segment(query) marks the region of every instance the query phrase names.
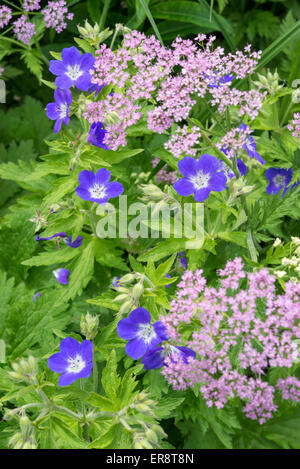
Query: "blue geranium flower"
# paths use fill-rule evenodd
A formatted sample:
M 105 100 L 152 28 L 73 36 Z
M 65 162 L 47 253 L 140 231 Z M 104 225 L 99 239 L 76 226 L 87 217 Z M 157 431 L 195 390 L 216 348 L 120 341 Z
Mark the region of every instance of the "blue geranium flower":
M 180 346 L 174 346 L 167 343 L 167 344 L 155 348 L 148 351 L 144 356 L 141 361 L 147 371 L 148 370 L 161 368 L 164 364 L 166 357 L 171 357 L 171 361 L 172 360 L 176 361 L 176 358 L 180 358 L 184 363 L 188 363 L 190 357 L 196 358 L 196 353 L 192 350 L 186 347 Z
M 179 261 L 181 265 L 184 269 L 187 269 L 188 267 L 187 260 L 186 256 L 184 252 L 179 252 L 177 253 L 179 260 Z
M 217 73 L 215 76 L 209 77 L 209 84 L 208 86 L 212 88 L 218 88 L 220 85 L 230 83 L 236 77 L 232 74 L 228 74 L 223 77 L 219 77 Z
M 290 191 L 289 192 L 293 190 L 295 187 L 299 186 L 300 182 L 299 181 L 295 183 L 291 186 L 286 186 L 283 191 L 281 198 L 283 198 L 286 193 L 286 192 Z
M 220 170 L 224 172 L 226 176 L 230 178 L 231 179 L 236 176 L 235 175 L 235 174 L 227 164 L 223 161 L 219 161 L 218 168 Z M 236 161 L 237 167 L 241 175 L 244 176 L 247 172 L 247 167 L 246 165 L 241 159 L 237 158 Z M 221 148 L 221 149 L 226 156 L 229 152 L 228 148 Z
M 120 286 L 120 282 L 119 281 L 121 277 L 114 277 L 112 280 L 112 287 L 117 288 Z
M 54 127 L 54 133 L 58 133 L 61 128 L 63 121 L 66 126 L 69 124 L 70 118 L 69 116 L 70 106 L 72 102 L 72 95 L 69 89 L 64 91 L 61 89 L 56 89 L 54 92 L 54 96 L 55 102 L 47 104 L 46 109 L 46 113 L 48 118 L 52 120 L 56 120 Z
M 50 370 L 56 373 L 61 373 L 58 382 L 58 386 L 67 386 L 73 383 L 78 379 L 83 378 L 88 378 L 91 374 L 93 366 L 93 344 L 88 340 L 84 340 L 81 344 L 73 338 L 68 337 L 68 338 L 63 339 L 60 345 L 60 352 L 49 357 L 48 362 L 48 366 Z
M 266 178 L 270 181 L 267 187 L 267 192 L 269 195 L 273 193 L 273 194 L 277 194 L 283 188 L 288 189 L 288 184 L 290 183 L 292 178 L 293 172 L 292 168 L 288 169 L 282 168 L 274 168 L 272 167 L 267 170 L 265 174 Z M 282 196 L 284 195 L 283 193 Z
M 90 53 L 85 53 L 81 55 L 80 51 L 75 46 L 68 48 L 63 48 L 61 56 L 62 60 L 51 60 L 49 69 L 51 73 L 57 76 L 55 83 L 57 87 L 65 90 L 70 88 L 74 84 L 76 88 L 82 91 L 88 91 L 91 86 L 91 76 L 89 72 L 94 67 L 95 57 Z
M 247 139 L 243 147 L 251 158 L 254 158 L 262 164 L 265 164 L 265 161 L 257 151 L 256 143 L 254 139 L 251 135 L 248 135 Z M 245 131 L 248 127 L 246 124 L 242 123 L 239 128 L 243 131 Z
M 193 194 L 196 201 L 201 202 L 205 200 L 209 195 L 211 191 L 221 191 L 226 188 L 227 178 L 223 172 L 218 172 L 218 158 L 208 154 L 204 154 L 200 156 L 199 161 L 191 157 L 184 157 L 178 164 L 178 168 L 185 177 L 176 181 L 173 187 L 179 195 L 188 196 Z
M 108 199 L 120 196 L 123 193 L 124 189 L 121 183 L 117 182 L 109 182 L 111 176 L 111 172 L 104 168 L 97 171 L 96 176 L 92 171 L 84 170 L 79 173 L 79 181 L 80 185 L 75 190 L 78 197 L 82 198 L 83 200 L 87 200 L 98 203 L 103 205 L 107 203 Z
M 127 355 L 134 359 L 139 359 L 148 351 L 163 341 L 170 339 L 168 338 L 165 327 L 161 321 L 158 321 L 151 325 L 151 315 L 145 308 L 139 307 L 132 311 L 128 317 L 120 320 L 117 327 L 117 333 L 122 339 L 129 340 L 125 348 Z
M 106 150 L 110 150 L 109 149 L 107 145 L 103 143 L 105 136 L 108 132 L 103 128 L 103 124 L 101 122 L 97 122 L 92 124 L 90 129 L 89 134 L 86 140 L 88 142 L 95 146 L 99 147 Z
M 60 233 L 55 233 L 55 234 L 49 237 L 41 237 L 38 235 L 36 235 L 36 241 L 45 241 L 50 240 L 54 238 L 63 238 L 65 243 L 66 244 L 70 247 L 73 248 L 77 248 L 80 246 L 81 246 L 83 238 L 80 236 L 78 236 L 73 242 L 72 240 L 72 236 L 68 236 L 67 234 L 63 232 L 58 232 Z
M 53 272 L 53 273 L 58 282 L 64 285 L 67 285 L 68 283 L 68 278 L 70 274 L 70 270 L 64 268 L 60 268 L 54 271 Z

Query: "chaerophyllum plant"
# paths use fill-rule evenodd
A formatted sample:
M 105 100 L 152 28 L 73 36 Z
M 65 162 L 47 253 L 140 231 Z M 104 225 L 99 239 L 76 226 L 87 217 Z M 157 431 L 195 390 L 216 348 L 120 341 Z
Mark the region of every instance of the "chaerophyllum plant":
M 9 445 L 15 448 L 173 448 L 168 438 L 169 421 L 197 425 L 202 433 L 214 431 L 223 447 L 232 447 L 234 438 L 241 444 L 242 432 L 259 433 L 260 437 L 279 442 L 268 422 L 282 417 L 299 403 L 299 245 L 295 225 L 299 215 L 300 145 L 297 103 L 292 103 L 292 90 L 281 83 L 277 72 L 256 76 L 255 70 L 261 56 L 248 45 L 243 50 L 229 53 L 215 44 L 215 37 L 199 34 L 194 40 L 178 38 L 166 47 L 155 38 L 117 25 L 109 47 L 102 33 L 88 24 L 79 28 L 82 40 L 54 55 L 48 66 L 54 81 L 44 83 L 53 89 L 53 99 L 44 110 L 54 129 L 46 141 L 50 151 L 30 168 L 19 183 L 28 193 L 18 203 L 30 211 L 32 250 L 22 264 L 27 274 L 36 280 L 30 299 L 33 307 L 49 313 L 47 345 L 38 337 L 26 339 L 22 352 L 10 350 L 13 371 L 7 366 L 1 369 L 0 380 L 7 382 L 3 398 Z M 19 168 L 17 164 L 1 169 L 1 177 L 10 178 Z M 288 241 L 281 226 L 288 220 Z

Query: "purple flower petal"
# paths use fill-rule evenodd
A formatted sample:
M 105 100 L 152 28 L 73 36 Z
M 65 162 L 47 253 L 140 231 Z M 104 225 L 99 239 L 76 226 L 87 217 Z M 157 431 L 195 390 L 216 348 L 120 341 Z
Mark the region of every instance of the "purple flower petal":
M 142 307 L 138 307 L 129 314 L 129 318 L 133 323 L 140 324 L 150 324 L 151 320 L 151 316 L 149 312 L 149 311 Z
M 226 187 L 227 179 L 224 173 L 220 172 L 212 175 L 209 182 L 209 189 L 218 192 L 224 190 Z
M 218 167 L 218 160 L 216 157 L 209 154 L 202 154 L 199 159 L 197 163 L 197 171 L 201 170 L 202 172 L 207 173 L 212 173 L 217 171 Z
M 63 74 L 66 70 L 64 65 L 61 61 L 57 60 L 51 60 L 50 63 L 49 67 L 49 71 L 53 74 L 58 76 Z
M 169 340 L 169 336 L 167 334 L 165 325 L 160 321 L 158 321 L 153 324 L 153 328 L 155 332 L 160 338 L 162 341 L 166 341 Z
M 77 373 L 77 379 L 85 378 L 89 378 L 91 374 L 93 367 L 93 362 L 91 362 L 87 364 L 81 371 Z
M 80 348 L 80 354 L 85 362 L 88 363 L 88 362 L 92 362 L 93 358 L 93 344 L 92 342 L 88 340 L 85 340 L 81 343 Z
M 49 357 L 47 365 L 50 369 L 50 370 L 57 373 L 61 373 L 65 371 L 68 366 L 68 363 L 66 357 L 61 353 L 56 353 Z
M 184 196 L 188 196 L 194 193 L 195 189 L 195 188 L 192 182 L 189 180 L 185 178 L 181 178 L 173 184 L 173 187 L 178 194 Z
M 93 186 L 95 182 L 95 176 L 93 172 L 86 170 L 84 170 L 79 173 L 78 178 L 80 185 L 85 186 Z
M 70 357 L 74 358 L 77 354 L 80 354 L 80 346 L 79 342 L 75 339 L 70 337 L 66 337 L 68 338 L 63 339 L 60 344 L 60 353 L 66 356 L 66 357 Z
M 108 183 L 106 187 L 107 187 L 106 192 L 108 198 L 112 198 L 120 196 L 123 193 L 124 189 L 123 185 L 120 183 L 115 181 L 113 182 Z
M 134 322 L 128 318 L 125 318 L 120 320 L 117 326 L 117 333 L 122 339 L 126 340 L 130 340 L 135 338 L 138 332 L 139 328 L 139 324 Z
M 58 76 L 55 81 L 55 85 L 59 88 L 64 89 L 62 90 L 69 89 L 73 84 L 73 82 L 71 78 L 70 78 L 65 74 Z
M 88 91 L 89 88 L 91 84 L 91 77 L 89 73 L 85 73 L 79 77 L 74 83 L 76 87 L 77 88 L 82 91 Z
M 193 158 L 188 156 L 179 161 L 178 166 L 179 171 L 186 177 L 189 177 L 195 175 L 197 171 L 197 161 Z
M 63 121 L 63 119 L 57 119 L 54 126 L 54 133 L 58 133 L 60 131 Z
M 69 48 L 64 48 L 61 55 L 63 64 L 66 66 L 71 65 L 69 66 L 73 66 L 80 63 L 81 55 L 80 51 L 75 47 L 73 46 Z
M 195 190 L 194 196 L 195 200 L 199 202 L 201 202 L 205 200 L 209 195 L 210 194 L 210 190 L 207 186 L 207 188 L 203 188 L 196 191 Z
M 58 386 L 61 387 L 67 386 L 73 384 L 78 378 L 78 374 L 76 373 L 70 373 L 66 372 L 60 376 L 58 382 Z
M 57 120 L 59 117 L 60 116 L 60 112 L 56 104 L 57 103 L 48 103 L 46 107 L 46 113 L 48 118 L 52 120 Z
M 147 352 L 148 348 L 144 340 L 137 338 L 131 340 L 126 344 L 125 349 L 127 355 L 136 360 L 140 358 Z
M 144 356 L 141 361 L 141 362 L 146 370 L 157 369 L 161 368 L 163 366 L 164 362 L 164 358 L 163 347 L 155 347 L 157 348 L 148 351 Z
M 91 196 L 89 191 L 84 188 L 80 186 L 78 186 L 75 190 L 77 196 L 84 200 L 88 201 L 91 200 Z
M 103 169 L 98 170 L 95 176 L 95 182 L 99 184 L 100 185 L 105 184 L 109 182 L 111 176 L 111 172 L 105 168 L 101 168 Z
M 89 70 L 93 69 L 95 63 L 95 59 L 93 55 L 90 53 L 85 53 L 81 56 L 80 60 L 79 65 L 80 63 L 80 69 L 89 72 Z

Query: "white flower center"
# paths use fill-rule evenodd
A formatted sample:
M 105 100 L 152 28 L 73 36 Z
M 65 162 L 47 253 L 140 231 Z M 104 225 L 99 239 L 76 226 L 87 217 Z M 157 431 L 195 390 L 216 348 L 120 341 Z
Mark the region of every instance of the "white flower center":
M 155 331 L 154 331 L 152 326 L 149 324 L 141 324 L 139 328 L 138 335 L 137 333 L 138 338 L 142 339 L 145 343 L 150 343 L 151 341 L 156 335 Z
M 246 141 L 246 145 L 250 151 L 254 151 L 256 150 L 256 146 L 255 141 L 251 140 L 250 140 L 249 136 Z
M 73 358 L 69 357 L 67 361 L 68 361 L 69 365 L 67 369 L 68 372 L 71 373 L 79 373 L 85 366 L 86 365 L 85 362 L 79 354 L 77 354 L 75 358 Z
M 67 112 L 68 108 L 67 104 L 63 104 L 59 107 L 60 115 L 60 119 L 64 119 L 67 115 Z
M 200 170 L 195 176 L 192 176 L 189 178 L 192 183 L 197 190 L 207 187 L 210 179 L 210 174 L 201 172 Z
M 275 176 L 273 182 L 275 185 L 275 186 L 279 187 L 280 186 L 284 186 L 286 184 L 286 180 L 284 175 L 281 175 L 279 174 Z
M 67 72 L 65 73 L 71 80 L 76 81 L 83 73 L 81 70 L 79 65 L 77 64 L 73 66 L 67 66 Z
M 105 197 L 106 193 L 106 189 L 104 185 L 94 184 L 89 190 L 91 197 L 97 199 L 102 199 Z

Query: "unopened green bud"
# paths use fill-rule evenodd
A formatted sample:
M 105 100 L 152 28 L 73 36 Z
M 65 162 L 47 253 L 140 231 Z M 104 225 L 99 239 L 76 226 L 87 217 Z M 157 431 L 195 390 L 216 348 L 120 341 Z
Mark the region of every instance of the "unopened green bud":
M 128 299 L 128 295 L 129 291 L 126 295 L 126 293 L 123 293 L 119 295 L 114 298 L 113 302 L 121 302 L 127 299 Z
M 133 298 L 137 300 L 141 297 L 144 291 L 144 288 L 142 284 L 140 282 L 133 287 L 132 294 Z
M 125 301 L 121 307 L 119 311 L 119 315 L 122 315 L 127 313 L 130 312 L 133 306 L 133 304 L 131 300 L 127 300 L 129 301 Z
M 25 437 L 29 435 L 32 427 L 31 428 L 31 423 L 29 419 L 26 415 L 24 415 L 20 417 L 19 422 L 21 431 L 23 436 Z
M 130 274 L 127 274 L 120 278 L 119 283 L 121 284 L 125 284 L 130 283 L 135 280 L 136 276 L 136 275 L 132 273 L 128 273 Z
M 85 336 L 87 340 L 93 340 L 96 336 L 98 332 L 99 320 L 98 316 L 92 315 L 88 313 L 86 315 L 82 315 L 80 325 L 81 333 Z
M 151 428 L 146 431 L 145 436 L 147 440 L 155 444 L 158 444 L 159 440 L 158 441 L 158 437 L 154 430 Z
M 151 445 L 149 441 L 148 442 L 146 438 L 140 441 L 140 445 L 141 445 L 143 449 L 153 449 L 153 445 Z
M 143 194 L 148 200 L 155 201 L 163 200 L 166 194 L 157 186 L 153 184 L 142 184 L 139 186 L 143 193 Z

